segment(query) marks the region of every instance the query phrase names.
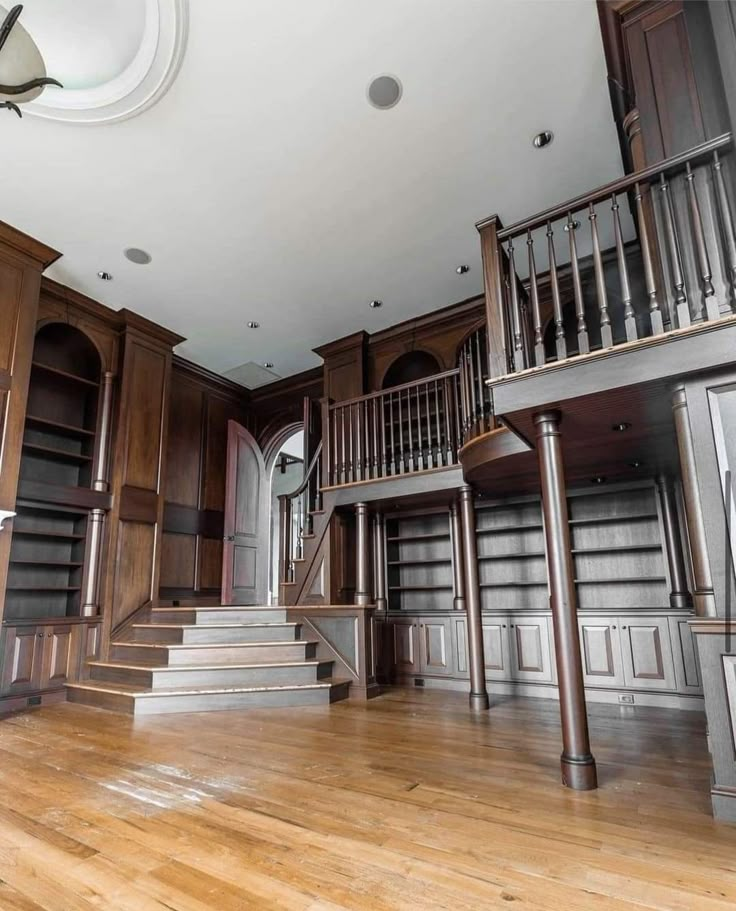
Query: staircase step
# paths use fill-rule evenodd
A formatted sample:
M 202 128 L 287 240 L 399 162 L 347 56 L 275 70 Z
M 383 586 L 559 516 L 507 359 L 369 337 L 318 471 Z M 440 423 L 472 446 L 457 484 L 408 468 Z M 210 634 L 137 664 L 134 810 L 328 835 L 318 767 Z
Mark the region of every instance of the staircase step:
M 151 612 L 151 618 L 153 622 L 170 622 L 197 625 L 207 625 L 211 623 L 243 623 L 264 621 L 265 622 L 286 622 L 286 611 L 284 607 L 275 606 L 271 607 L 263 606 L 254 607 L 248 606 L 188 606 L 186 607 L 166 607 L 154 608 Z
M 92 682 L 102 685 L 129 684 L 153 690 L 187 687 L 250 687 L 314 683 L 329 676 L 332 672 L 332 661 L 309 660 L 305 661 L 287 661 L 264 663 L 214 665 L 156 666 L 126 662 L 92 661 L 88 663 Z
M 261 641 L 288 641 L 297 639 L 299 634 L 299 624 L 291 622 L 282 622 L 226 623 L 212 623 L 200 626 L 178 623 L 164 623 L 154 622 L 133 624 L 131 628 L 135 641 L 154 643 L 169 644 L 235 643 Z
M 205 687 L 199 688 L 183 687 L 152 691 L 139 686 L 119 684 L 101 684 L 92 682 L 67 684 L 68 701 L 126 712 L 137 716 L 170 713 L 239 709 L 251 707 L 288 706 L 318 704 L 325 704 L 345 698 L 348 694 L 349 681 L 326 680 L 315 683 L 291 685 L 251 687 Z
M 128 661 L 138 664 L 172 666 L 247 664 L 306 660 L 315 658 L 316 644 L 302 640 L 259 641 L 228 643 L 177 644 L 173 643 L 119 642 L 112 644 L 110 658 L 113 662 Z

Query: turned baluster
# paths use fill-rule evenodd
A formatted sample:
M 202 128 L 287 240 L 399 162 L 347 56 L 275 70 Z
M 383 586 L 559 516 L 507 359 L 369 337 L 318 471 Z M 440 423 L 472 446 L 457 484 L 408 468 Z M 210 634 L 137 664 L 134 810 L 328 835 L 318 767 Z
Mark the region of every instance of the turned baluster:
M 440 402 L 438 384 L 435 379 L 434 384 L 435 414 L 435 418 L 437 438 L 438 464 L 442 460 L 443 456 L 442 434 L 441 427 Z
M 341 483 L 347 483 L 347 473 L 348 469 L 347 462 L 347 447 L 346 438 L 345 415 L 345 409 L 341 405 L 340 410 L 341 440 Z
M 404 444 L 403 421 L 403 405 L 401 392 L 398 392 L 398 415 L 399 437 L 399 472 L 405 472 L 405 453 Z
M 408 471 L 413 472 L 415 468 L 413 437 L 412 403 L 410 389 L 407 389 L 406 394 L 407 421 L 408 437 Z
M 563 360 L 567 358 L 567 351 L 562 307 L 561 303 L 554 242 L 554 234 L 550 220 L 547 225 L 549 269 L 553 306 L 553 315 L 555 326 L 555 341 L 557 360 Z
M 509 283 L 511 299 L 511 308 L 513 339 L 513 347 L 514 369 L 516 373 L 525 368 L 521 316 L 518 291 L 518 282 L 515 269 L 514 250 L 512 239 L 508 239 Z
M 654 267 L 647 223 L 644 210 L 642 190 L 638 181 L 635 186 L 635 198 L 641 250 L 644 269 L 645 284 L 649 301 L 650 318 L 652 331 L 654 335 L 662 334 L 664 330 L 663 321 L 657 294 Z
M 381 426 L 380 424 L 381 442 L 381 461 L 382 475 L 387 476 L 389 472 L 389 461 L 387 451 L 386 426 L 385 394 L 380 397 Z
M 609 348 L 613 346 L 611 320 L 608 308 L 607 295 L 597 221 L 597 215 L 592 201 L 589 205 L 589 217 L 593 249 L 593 254 L 597 301 L 600 318 L 601 343 L 603 348 Z
M 636 322 L 636 315 L 632 303 L 632 296 L 629 279 L 628 269 L 619 212 L 620 208 L 615 194 L 612 194 L 612 207 L 617 260 L 622 299 L 624 306 L 624 318 L 627 341 L 632 341 L 638 338 Z
M 669 187 L 664 175 L 660 174 L 661 207 L 665 225 L 665 230 L 672 276 L 678 327 L 683 328 L 691 325 L 690 313 L 685 290 L 684 274 L 680 250 L 679 239 Z
M 564 229 L 568 234 L 575 306 L 577 327 L 578 353 L 583 354 L 590 351 L 589 339 L 585 317 L 584 303 L 575 234 L 579 223 L 574 220 L 570 212 Z
M 713 164 L 716 195 L 722 230 L 726 248 L 728 276 L 732 299 L 736 300 L 736 238 L 733 221 L 722 169 L 722 163 L 716 150 Z
M 427 468 L 432 467 L 436 467 L 435 462 L 435 456 L 432 444 L 432 430 L 430 402 L 429 383 L 424 383 L 425 412 L 425 432 L 427 443 Z
M 394 394 L 389 392 L 389 409 L 390 431 L 391 456 L 392 470 L 392 474 L 397 474 L 399 470 L 395 440 L 394 404 Z
M 450 405 L 450 398 L 448 384 L 449 378 L 445 377 L 442 383 L 443 387 L 442 396 L 442 400 L 444 412 L 445 434 L 445 444 L 447 456 L 447 464 L 454 464 L 456 460 L 454 447 L 452 441 L 452 427 Z
M 322 476 L 323 454 L 321 451 L 317 458 L 316 469 L 315 494 L 314 504 L 317 511 L 321 511 L 323 506 L 322 485 Z
M 527 233 L 527 239 L 529 270 L 530 293 L 532 312 L 534 343 L 535 366 L 543 366 L 545 362 L 545 353 L 542 330 L 535 260 L 531 230 L 530 228 Z
M 475 423 L 477 420 L 478 407 L 477 402 L 477 390 L 475 380 L 475 370 L 473 357 L 472 344 L 473 339 L 472 335 L 468 341 L 467 361 L 468 373 L 468 386 L 470 394 L 470 411 L 471 423 Z
M 712 273 L 706 243 L 699 203 L 694 178 L 694 174 L 688 162 L 686 168 L 686 184 L 690 210 L 694 244 L 699 267 L 704 299 L 700 314 L 701 318 L 712 320 L 718 319 L 720 315 L 714 287 L 712 281 Z
M 456 431 L 456 449 L 459 449 L 463 441 L 463 435 L 462 420 L 460 398 L 460 384 L 459 382 L 460 376 L 455 376 L 453 383 L 454 408 Z
M 425 466 L 424 447 L 422 424 L 422 414 L 420 386 L 418 384 L 415 389 L 417 424 L 417 470 L 424 470 Z
M 280 582 L 285 583 L 291 581 L 290 574 L 291 542 L 291 504 L 288 495 L 284 494 L 279 496 L 279 518 L 280 558 Z
M 480 337 L 479 332 L 474 333 L 475 345 L 475 350 L 476 380 L 478 387 L 477 393 L 478 399 L 478 419 L 479 429 L 482 429 L 482 425 L 484 414 L 484 398 L 485 386 L 483 378 L 482 358 L 481 353 Z

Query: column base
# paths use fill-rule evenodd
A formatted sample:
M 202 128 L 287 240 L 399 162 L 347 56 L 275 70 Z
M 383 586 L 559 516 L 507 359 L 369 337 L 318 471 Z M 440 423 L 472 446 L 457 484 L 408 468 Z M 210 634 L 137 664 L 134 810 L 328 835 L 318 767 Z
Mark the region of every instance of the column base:
M 376 613 L 385 612 L 387 609 L 388 604 L 387 599 L 383 598 L 376 598 L 375 603 Z
M 95 617 L 99 615 L 99 607 L 97 604 L 91 603 L 89 604 L 83 604 L 80 611 L 82 617 Z
M 669 597 L 670 605 L 673 609 L 688 609 L 692 608 L 692 598 L 690 594 L 686 592 L 671 592 Z
M 481 694 L 471 693 L 469 696 L 469 703 L 471 711 L 478 712 L 490 709 L 489 699 L 487 694 Z
M 696 615 L 699 617 L 716 617 L 717 615 L 715 596 L 712 591 L 693 591 L 693 603 Z
M 568 758 L 563 755 L 561 761 L 562 782 L 564 786 L 574 790 L 592 790 L 598 788 L 596 766 L 594 758 L 590 756 L 580 760 Z
M 368 606 L 372 604 L 372 599 L 370 593 L 356 593 L 354 597 L 354 604 L 357 606 Z
M 453 609 L 459 611 L 466 611 L 466 603 L 464 597 L 455 597 L 453 600 Z

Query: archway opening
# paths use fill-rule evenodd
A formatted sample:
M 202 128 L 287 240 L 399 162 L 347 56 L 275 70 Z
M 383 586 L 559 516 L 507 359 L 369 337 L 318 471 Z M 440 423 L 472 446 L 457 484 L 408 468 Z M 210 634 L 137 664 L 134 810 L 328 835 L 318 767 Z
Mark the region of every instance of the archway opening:
M 403 353 L 390 365 L 383 379 L 382 388 L 387 389 L 400 385 L 417 381 L 434 375 L 440 372 L 440 366 L 437 360 L 431 353 L 421 350 L 417 350 Z
M 300 428 L 290 435 L 282 442 L 273 459 L 270 477 L 270 512 L 269 563 L 269 599 L 271 604 L 277 604 L 279 600 L 279 551 L 280 529 L 279 495 L 292 492 L 298 487 L 304 476 L 304 430 Z M 293 513 L 291 534 L 294 541 L 300 530 L 297 526 L 298 516 Z

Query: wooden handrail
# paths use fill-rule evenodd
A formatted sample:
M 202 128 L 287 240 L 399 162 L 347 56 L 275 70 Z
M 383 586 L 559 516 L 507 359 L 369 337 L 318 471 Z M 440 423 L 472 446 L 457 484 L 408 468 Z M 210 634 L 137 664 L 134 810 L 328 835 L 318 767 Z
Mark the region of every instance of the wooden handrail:
M 283 498 L 288 499 L 293 499 L 305 491 L 309 483 L 310 478 L 315 468 L 322 450 L 322 441 L 320 440 L 307 469 L 299 486 L 293 491 L 289 493 L 283 493 L 278 495 L 279 501 Z
M 593 190 L 550 208 L 498 231 L 498 242 L 524 234 L 529 230 L 542 227 L 549 221 L 554 221 L 565 216 L 570 212 L 577 211 L 590 205 L 608 198 L 612 195 L 632 188 L 637 184 L 681 167 L 687 163 L 706 156 L 731 144 L 733 139 L 730 131 L 708 141 L 639 171 L 621 177 Z M 476 224 L 479 231 L 494 217 L 484 219 Z
M 442 380 L 449 377 L 458 375 L 460 369 L 454 368 L 444 372 L 392 387 L 330 404 L 329 409 L 333 411 L 360 402 L 365 401 L 414 388 L 420 385 Z

